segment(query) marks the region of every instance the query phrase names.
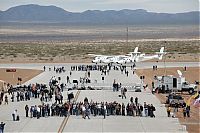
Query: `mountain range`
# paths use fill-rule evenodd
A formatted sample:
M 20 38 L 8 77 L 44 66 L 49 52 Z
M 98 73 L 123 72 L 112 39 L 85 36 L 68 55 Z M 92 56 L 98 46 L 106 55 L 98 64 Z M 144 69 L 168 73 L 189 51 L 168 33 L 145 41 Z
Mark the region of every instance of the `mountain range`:
M 10 8 L 8 10 L 4 11 L 0 11 L 0 22 L 36 22 L 53 23 L 57 22 L 61 23 L 78 24 L 199 24 L 199 20 L 200 12 L 198 11 L 171 14 L 169 13 L 163 13 L 149 12 L 145 10 L 141 9 L 133 10 L 125 9 L 117 11 L 115 10 L 107 10 L 103 11 L 97 10 L 89 10 L 82 12 L 70 12 L 58 7 L 54 6 L 43 6 L 31 4 L 29 5 L 23 5 Z

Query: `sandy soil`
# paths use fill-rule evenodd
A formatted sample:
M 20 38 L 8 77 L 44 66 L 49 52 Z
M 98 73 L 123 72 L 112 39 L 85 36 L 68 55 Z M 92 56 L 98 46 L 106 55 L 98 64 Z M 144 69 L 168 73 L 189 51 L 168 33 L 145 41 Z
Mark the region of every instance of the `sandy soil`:
M 126 42 L 127 41 L 82 41 L 84 42 L 79 41 L 69 42 L 71 41 L 65 42 L 47 42 L 43 41 L 35 42 L 11 42 L 13 41 L 8 42 L 0 43 L 1 47 L 0 52 L 0 63 L 62 63 L 90 63 L 93 58 L 87 54 L 110 55 L 123 55 L 127 54 L 132 51 L 138 46 L 139 47 L 139 51 L 148 55 L 152 55 L 159 51 L 161 47 L 165 46 L 165 51 L 169 53 L 160 61 L 173 62 L 177 61 L 180 62 L 200 62 L 200 57 L 199 40 L 193 39 L 194 40 L 189 39 L 183 40 L 154 40 L 138 40 Z M 151 61 L 157 61 L 156 59 Z
M 1 90 L 3 86 L 3 82 L 2 81 L 6 82 L 4 83 L 9 83 L 13 85 L 17 85 L 18 81 L 18 77 L 22 78 L 22 82 L 20 83 L 23 83 L 29 80 L 38 75 L 42 72 L 41 70 L 37 70 L 25 69 L 16 69 L 16 72 L 6 72 L 6 69 L 4 68 L 0 68 L 0 88 Z
M 151 84 L 152 80 L 154 75 L 161 76 L 165 74 L 165 73 L 168 75 L 173 75 L 178 76 L 177 71 L 177 70 L 181 70 L 183 74 L 186 78 L 186 80 L 190 82 L 190 83 L 194 83 L 195 80 L 200 81 L 200 68 L 198 67 L 191 67 L 186 69 L 188 70 L 186 71 L 184 71 L 184 68 L 167 68 L 166 70 L 163 68 L 158 68 L 158 70 L 156 71 L 151 70 L 153 69 L 140 69 L 136 70 L 136 73 L 139 75 L 145 75 L 145 83 L 149 84 L 150 88 L 152 87 Z M 181 124 L 186 125 L 187 131 L 190 133 L 195 133 L 200 132 L 200 114 L 199 112 L 200 108 L 197 108 L 192 105 L 191 106 L 191 116 L 192 117 L 184 119 L 183 117 L 182 110 L 183 109 L 179 109 L 179 113 L 178 111 L 177 116 L 178 117 Z M 166 99 L 166 95 L 162 94 L 155 94 L 159 99 L 162 102 L 160 103 L 165 103 Z M 184 99 L 188 100 L 190 96 L 189 94 L 183 93 L 184 94 L 180 94 L 184 97 Z M 200 88 L 200 86 L 197 87 Z
M 0 63 L 92 63 L 90 62 L 94 59 L 93 57 L 89 57 L 85 55 L 86 56 L 78 56 L 74 57 L 68 56 L 58 56 L 51 58 L 53 57 L 31 57 L 33 58 L 27 57 L 23 57 L 19 56 L 14 58 L 7 56 L 9 57 L 0 58 Z M 199 62 L 200 60 L 200 54 L 170 54 L 169 56 L 169 53 L 165 59 L 165 62 Z M 154 62 L 158 61 L 160 62 L 164 62 L 164 58 L 163 60 L 159 60 L 154 59 L 146 61 L 144 62 Z

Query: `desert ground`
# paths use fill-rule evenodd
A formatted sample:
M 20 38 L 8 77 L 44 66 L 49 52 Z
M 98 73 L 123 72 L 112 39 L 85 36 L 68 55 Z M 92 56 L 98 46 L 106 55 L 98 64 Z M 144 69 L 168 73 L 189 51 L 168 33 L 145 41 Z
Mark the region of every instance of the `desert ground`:
M 6 83 L 8 83 L 12 85 L 16 85 L 20 82 L 18 82 L 18 77 L 22 78 L 22 82 L 21 82 L 22 84 L 36 76 L 42 72 L 41 70 L 37 70 L 25 69 L 16 69 L 16 72 L 6 72 L 6 69 L 4 68 L 0 68 L 0 89 L 2 89 L 4 83 L 8 84 Z
M 194 81 L 200 81 L 200 67 L 191 67 L 187 68 L 187 71 L 184 71 L 184 68 L 180 68 L 179 67 L 175 68 L 158 68 L 158 70 L 154 71 L 151 69 L 140 69 L 136 70 L 136 73 L 139 75 L 145 75 L 145 82 L 151 86 L 152 78 L 153 80 L 154 75 L 161 76 L 166 74 L 167 75 L 173 75 L 178 76 L 177 71 L 177 70 L 181 70 L 187 81 L 191 82 L 189 83 L 194 83 Z M 183 116 L 181 108 L 177 114 L 177 118 L 178 117 L 181 124 L 186 125 L 187 131 L 190 133 L 195 133 L 200 131 L 200 119 L 199 108 L 195 107 L 192 104 L 191 107 L 191 117 L 189 118 L 184 119 Z M 166 99 L 166 94 L 156 94 L 156 95 L 162 103 L 165 103 Z M 189 99 L 190 95 L 184 93 L 180 95 L 182 95 L 186 101 Z M 198 86 L 198 90 L 200 87 L 200 86 Z
M 200 58 L 199 40 L 188 40 L 170 40 L 166 41 L 162 40 L 145 40 L 135 41 L 137 40 L 127 42 L 121 41 L 107 41 L 103 42 L 99 41 L 77 42 L 65 42 L 59 43 L 55 42 L 49 43 L 51 42 L 32 42 L 28 43 L 20 42 L 4 42 L 0 43 L 1 48 L 0 51 L 0 63 L 49 63 L 47 62 L 56 63 L 90 63 L 93 58 L 87 54 L 110 55 L 123 55 L 133 51 L 136 46 L 138 46 L 140 51 L 150 55 L 155 53 L 160 51 L 159 50 L 163 45 L 168 53 L 162 61 L 171 62 L 177 61 L 180 62 L 199 62 Z M 152 60 L 155 61 L 157 60 Z

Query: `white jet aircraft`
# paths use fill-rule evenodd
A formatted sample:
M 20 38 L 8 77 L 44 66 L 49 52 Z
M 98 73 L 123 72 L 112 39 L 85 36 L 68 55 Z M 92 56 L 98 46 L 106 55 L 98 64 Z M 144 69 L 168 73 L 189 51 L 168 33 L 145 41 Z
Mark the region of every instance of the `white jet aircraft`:
M 129 57 L 131 60 L 130 56 L 126 55 L 122 55 L 112 56 L 102 55 L 88 54 L 89 55 L 95 57 L 93 61 L 92 59 L 92 63 L 103 63 L 107 64 L 112 63 L 117 63 L 122 60 L 125 59 L 129 60 Z M 133 53 L 137 54 L 141 53 L 136 51 L 138 51 L 138 47 L 136 47 Z M 131 55 L 130 53 L 129 55 Z
M 160 52 L 156 52 L 156 54 L 154 55 L 147 56 L 144 54 L 140 54 L 142 53 L 138 52 L 138 47 L 136 47 L 134 51 L 135 52 L 130 52 L 129 56 L 130 54 L 131 56 L 126 58 L 122 58 L 124 59 L 118 61 L 117 63 L 119 64 L 123 64 L 132 63 L 144 61 L 153 59 L 157 59 L 161 60 L 164 54 L 165 56 L 166 52 L 164 52 L 164 48 L 163 46 L 160 50 Z
M 95 58 L 96 59 L 92 60 L 92 63 L 103 63 L 108 64 L 110 63 L 125 64 L 139 62 L 153 59 L 157 59 L 161 60 L 164 54 L 165 56 L 166 52 L 164 52 L 164 48 L 163 46 L 160 50 L 160 52 L 156 52 L 156 54 L 154 55 L 150 55 L 146 56 L 145 54 L 141 54 L 141 52 L 138 52 L 138 48 L 137 46 L 134 50 L 134 52 L 130 52 L 127 57 L 127 55 L 110 56 L 102 55 L 89 54 L 90 56 L 94 56 Z

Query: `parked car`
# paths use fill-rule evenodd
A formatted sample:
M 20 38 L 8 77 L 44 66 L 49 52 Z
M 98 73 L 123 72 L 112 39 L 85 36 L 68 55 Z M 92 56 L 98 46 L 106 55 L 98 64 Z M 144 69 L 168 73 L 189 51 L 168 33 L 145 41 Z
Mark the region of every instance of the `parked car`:
M 141 89 L 141 85 L 137 85 L 133 86 L 134 91 L 137 92 L 141 92 L 142 88 Z
M 167 95 L 169 96 L 165 96 L 167 97 L 166 104 L 168 104 L 172 107 L 174 107 L 177 103 L 179 107 L 183 107 L 184 103 L 184 100 L 182 96 L 180 95 L 172 94 Z

